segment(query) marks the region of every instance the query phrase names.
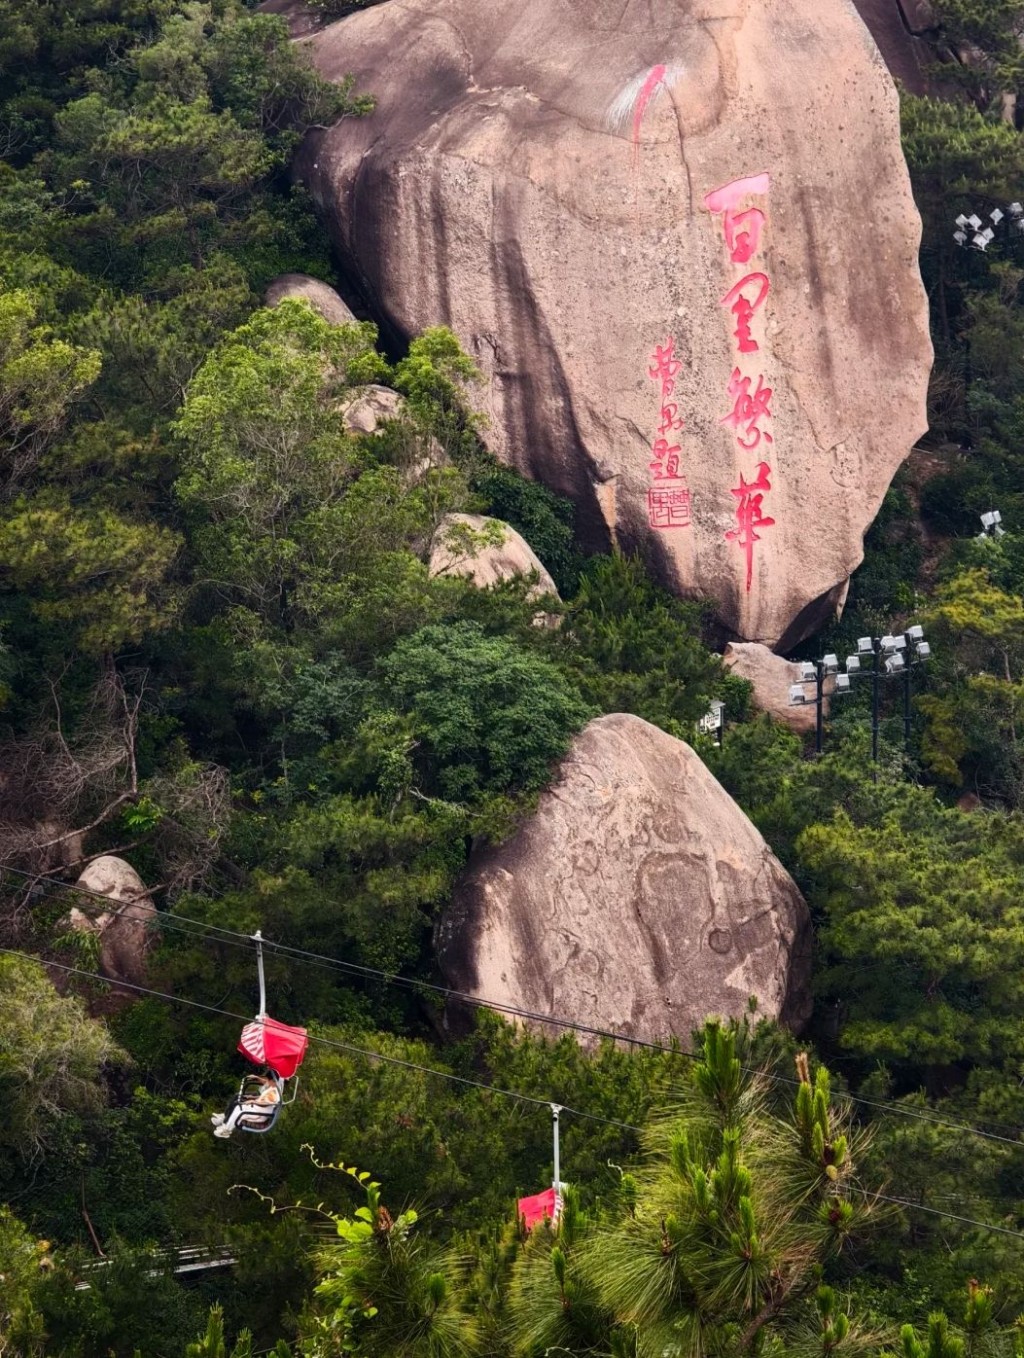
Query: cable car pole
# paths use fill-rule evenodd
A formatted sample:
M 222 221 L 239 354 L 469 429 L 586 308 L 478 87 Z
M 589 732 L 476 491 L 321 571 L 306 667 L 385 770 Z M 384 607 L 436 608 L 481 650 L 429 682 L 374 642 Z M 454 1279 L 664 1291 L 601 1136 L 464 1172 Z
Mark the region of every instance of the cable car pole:
M 550 1104 L 553 1121 L 553 1185 L 556 1196 L 556 1210 L 560 1195 L 560 1151 L 559 1118 L 562 1106 L 555 1103 Z
M 261 1021 L 266 1015 L 266 992 L 264 968 L 262 949 L 262 937 L 261 930 L 257 930 L 252 937 L 256 945 L 259 987 L 259 1002 L 258 1017 Z

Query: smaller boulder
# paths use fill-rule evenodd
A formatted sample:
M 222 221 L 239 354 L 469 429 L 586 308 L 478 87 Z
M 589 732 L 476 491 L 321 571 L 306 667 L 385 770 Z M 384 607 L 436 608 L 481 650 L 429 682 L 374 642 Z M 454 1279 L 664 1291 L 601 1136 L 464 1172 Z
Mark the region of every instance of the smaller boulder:
M 87 892 L 110 898 L 111 908 L 98 913 L 73 908 L 68 919 L 73 929 L 98 934 L 100 944 L 99 971 L 109 979 L 137 985 L 146 984 L 146 957 L 151 941 L 150 923 L 157 912 L 153 901 L 139 875 L 131 865 L 119 857 L 106 855 L 93 860 L 80 875 L 76 885 Z
M 514 834 L 500 845 L 477 844 L 436 930 L 440 966 L 451 986 L 486 1003 L 549 1015 L 648 1041 L 677 1037 L 688 1050 L 692 1032 L 711 1015 L 741 1019 L 756 1001 L 757 1014 L 800 1028 L 811 1015 L 809 911 L 796 886 L 751 822 L 688 745 L 634 715 L 610 714 L 593 720 L 575 737 L 552 782 Z
M 386 421 L 397 417 L 404 405 L 404 399 L 398 392 L 377 383 L 353 389 L 340 407 L 347 433 L 371 435 Z
M 504 580 L 537 572 L 538 581 L 530 593 L 531 599 L 549 595 L 559 596 L 553 579 L 524 538 L 507 524 L 487 516 L 457 513 L 446 515 L 439 526 L 432 545 L 429 563 L 430 575 L 455 574 L 470 578 L 480 588 L 489 588 Z
M 723 662 L 738 677 L 753 684 L 753 701 L 758 708 L 802 735 L 814 732 L 816 724 L 816 710 L 813 702 L 803 706 L 789 706 L 789 689 L 800 680 L 800 666 L 775 654 L 765 645 L 758 643 L 733 643 L 727 646 L 723 654 Z M 825 693 L 830 694 L 835 684 L 830 677 L 826 680 Z M 829 705 L 827 695 L 824 704 L 824 715 L 828 717 Z M 813 690 L 808 684 L 806 690 L 809 696 Z
M 333 287 L 319 280 L 303 274 L 289 273 L 280 276 L 271 282 L 265 293 L 265 306 L 272 308 L 289 299 L 305 300 L 311 304 L 329 324 L 340 326 L 357 323 L 357 318 Z

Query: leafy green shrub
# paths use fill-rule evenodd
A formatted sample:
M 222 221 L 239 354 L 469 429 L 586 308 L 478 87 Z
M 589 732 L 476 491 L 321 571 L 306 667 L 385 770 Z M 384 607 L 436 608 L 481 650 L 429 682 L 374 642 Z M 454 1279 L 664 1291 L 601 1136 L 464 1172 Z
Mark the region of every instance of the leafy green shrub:
M 547 781 L 553 761 L 565 752 L 572 735 L 595 713 L 552 662 L 523 650 L 505 638 L 488 636 L 477 623 L 462 622 L 446 627 L 429 625 L 398 644 L 379 668 L 387 695 L 402 711 L 411 715 L 413 732 L 421 745 L 415 757 L 443 796 L 456 800 L 484 793 L 535 792 Z
M 582 562 L 574 543 L 574 508 L 570 501 L 556 495 L 544 486 L 523 477 L 511 469 L 496 463 L 490 463 L 472 480 L 473 488 L 486 498 L 488 513 L 506 522 L 520 532 L 552 575 L 563 597 L 568 597 L 575 593 Z

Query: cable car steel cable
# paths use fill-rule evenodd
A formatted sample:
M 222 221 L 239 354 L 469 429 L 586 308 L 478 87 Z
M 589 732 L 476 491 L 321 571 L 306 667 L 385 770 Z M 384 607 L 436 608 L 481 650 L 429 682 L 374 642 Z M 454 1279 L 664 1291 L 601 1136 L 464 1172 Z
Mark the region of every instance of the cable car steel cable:
M 378 979 L 387 984 L 423 990 L 457 1000 L 475 1008 L 485 1008 L 514 1017 L 631 1045 L 692 1061 L 701 1059 L 697 1054 L 646 1039 L 599 1028 L 556 1016 L 538 1013 L 499 1001 L 492 1001 L 434 983 L 401 976 L 262 938 L 263 946 L 281 956 L 291 956 L 325 969 Z M 989 1141 L 1018 1146 L 1024 1144 L 1024 1128 L 994 1120 L 988 1124 L 1016 1133 L 1013 1137 L 1001 1136 L 976 1125 L 938 1116 L 930 1112 L 844 1093 L 843 1098 L 859 1106 L 973 1135 Z M 252 950 L 253 936 L 239 931 L 159 910 L 153 918 L 154 923 L 190 936 Z M 101 893 L 50 877 L 43 877 L 4 865 L 0 867 L 0 877 L 7 871 L 30 880 L 43 880 L 62 889 L 77 892 L 101 901 L 109 908 L 112 898 Z M 770 1082 L 797 1088 L 800 1082 L 793 1078 L 741 1065 L 746 1074 L 759 1074 Z
M 368 1059 L 394 1065 L 532 1105 L 554 1109 L 588 1121 L 642 1134 L 644 1128 L 563 1105 L 555 1105 L 549 1100 L 523 1094 L 402 1059 L 316 1035 L 309 1035 L 310 1042 L 362 1056 Z M 14 956 L 73 975 L 81 976 L 108 986 L 129 990 L 172 1003 L 233 1019 L 244 1021 L 244 1016 L 217 1007 L 123 981 L 113 981 L 94 972 L 54 962 L 44 962 L 40 958 L 16 949 L 0 946 L 0 954 Z M 1024 1241 L 1024 1232 L 933 1208 L 921 1203 L 853 1187 L 852 1191 L 871 1201 L 881 1201 L 912 1210 L 917 1210 L 979 1229 Z
M 521 1093 L 400 1058 L 380 1053 L 348 1043 L 314 1034 L 308 1034 L 309 1042 L 388 1064 L 394 1065 L 509 1098 L 531 1105 L 550 1109 L 552 1100 Z M 111 980 L 97 973 L 55 962 L 47 961 L 16 949 L 0 947 L 0 953 L 20 957 L 66 973 L 83 977 L 117 989 L 124 989 L 195 1009 L 243 1022 L 248 1021 L 245 1015 L 124 981 Z M 638 1133 L 644 1130 L 636 1125 L 562 1105 L 563 1111 L 581 1119 Z

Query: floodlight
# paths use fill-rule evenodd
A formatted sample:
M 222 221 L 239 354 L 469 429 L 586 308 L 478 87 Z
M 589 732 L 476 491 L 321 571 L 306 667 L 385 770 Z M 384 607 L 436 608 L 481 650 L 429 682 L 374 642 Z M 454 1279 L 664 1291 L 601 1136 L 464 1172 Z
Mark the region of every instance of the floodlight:
M 931 654 L 930 644 L 925 641 L 917 642 L 916 651 L 917 657 L 921 660 L 925 660 L 929 658 Z
M 1009 205 L 1009 212 L 1015 217 L 1021 217 L 1024 213 L 1024 206 L 1019 202 L 1014 202 Z
M 894 652 L 897 648 L 897 638 L 893 635 L 887 634 L 882 636 L 880 643 L 883 651 L 888 652 Z
M 802 683 L 816 682 L 817 672 L 813 663 L 805 661 L 800 663 L 800 678 Z
M 970 225 L 975 232 L 979 231 L 982 224 L 981 219 L 976 214 L 972 214 L 972 216 L 967 219 L 967 224 Z
M 807 703 L 807 698 L 803 688 L 800 684 L 792 684 L 789 689 L 789 705 L 803 705 Z
M 920 625 L 914 625 L 906 629 L 906 637 L 915 642 L 922 640 L 923 636 L 923 627 Z
M 955 232 L 953 237 L 956 243 L 962 247 L 966 245 L 967 239 L 966 234 L 962 229 Z
M 839 668 L 838 656 L 834 653 L 830 653 L 825 655 L 822 662 L 827 674 L 836 674 Z
M 851 675 L 855 675 L 861 671 L 861 661 L 859 656 L 855 654 L 847 655 L 846 662 L 846 670 Z
M 961 213 L 955 218 L 955 224 L 958 228 L 962 228 L 966 226 L 968 222 L 968 220 L 965 214 Z
M 996 515 L 997 511 L 990 511 L 981 514 L 980 518 L 983 526 L 986 530 L 994 526 L 997 521 Z
M 990 213 L 990 217 L 993 223 L 998 225 L 1005 215 L 998 207 Z
M 857 642 L 858 653 L 862 654 L 869 654 L 873 652 L 874 648 L 873 638 L 869 637 L 860 637 Z
M 887 658 L 885 662 L 886 671 L 890 674 L 898 673 L 905 669 L 904 659 L 901 653 L 897 652 Z
M 972 245 L 983 252 L 987 249 L 988 241 L 984 235 L 980 233 L 974 236 L 972 240 Z
M 985 230 L 979 233 L 986 241 L 988 243 L 995 239 L 995 232 L 990 228 L 985 228 Z
M 835 694 L 847 693 L 851 691 L 851 679 L 849 674 L 838 673 L 835 679 Z

